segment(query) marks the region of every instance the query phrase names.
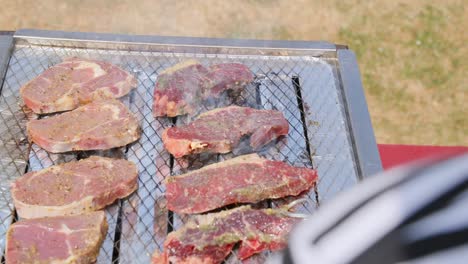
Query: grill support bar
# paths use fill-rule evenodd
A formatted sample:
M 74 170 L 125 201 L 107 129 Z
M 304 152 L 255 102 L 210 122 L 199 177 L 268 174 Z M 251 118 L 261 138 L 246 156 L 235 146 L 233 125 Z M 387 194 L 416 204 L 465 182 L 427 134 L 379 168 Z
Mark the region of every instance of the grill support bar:
M 312 165 L 313 167 L 312 154 L 310 146 L 310 142 L 306 124 L 307 124 L 305 115 L 305 111 L 303 103 L 303 99 L 301 90 L 302 90 L 300 83 L 300 79 L 299 76 L 293 76 L 292 79 L 292 83 L 295 89 L 297 96 L 297 101 L 301 116 L 301 119 L 303 126 L 305 140 L 307 153 L 308 153 L 308 158 L 309 158 Z M 317 184 L 315 184 L 314 187 L 315 198 L 317 206 L 318 208 L 320 205 L 319 194 Z
M 356 155 L 354 155 L 357 160 L 360 172 L 358 176 L 365 178 L 373 175 L 383 170 L 378 150 L 367 105 L 360 76 L 359 67 L 357 63 L 356 57 L 353 51 L 346 49 L 341 49 L 337 51 L 338 61 L 342 83 L 343 83 L 344 99 L 347 111 L 352 139 L 351 141 L 355 149 Z
M 4 79 L 9 62 L 11 54 L 13 50 L 13 37 L 10 35 L 2 35 L 0 31 L 0 95 L 3 85 Z

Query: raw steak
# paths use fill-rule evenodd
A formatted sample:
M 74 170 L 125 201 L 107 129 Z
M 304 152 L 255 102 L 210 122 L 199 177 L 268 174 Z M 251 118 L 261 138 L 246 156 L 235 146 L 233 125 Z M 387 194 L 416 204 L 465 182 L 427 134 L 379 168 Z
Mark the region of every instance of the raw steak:
M 42 170 L 28 173 L 14 181 L 11 187 L 11 191 L 14 204 L 18 214 L 22 218 L 33 218 L 66 215 L 80 214 L 85 212 L 99 210 L 112 203 L 116 200 L 127 196 L 137 189 L 137 179 L 138 173 L 135 164 L 129 161 L 121 159 L 116 159 L 93 156 L 89 158 L 46 168 Z
M 286 210 L 282 209 L 253 209 L 249 206 L 243 206 L 235 209 L 209 214 L 196 216 L 179 229 L 169 234 L 164 244 L 164 252 L 160 254 L 156 252 L 153 257 L 153 263 L 202 263 L 206 264 L 217 263 L 221 263 L 230 252 L 235 244 L 241 242 L 237 256 L 242 260 L 251 256 L 264 250 L 278 250 L 286 247 L 287 235 L 295 224 L 301 219 L 289 217 L 285 215 Z
M 6 250 L 5 255 L 7 264 L 52 263 L 81 263 L 86 264 L 95 262 L 104 238 L 107 232 L 108 227 L 104 211 L 99 211 L 86 214 L 73 216 L 65 216 L 22 220 L 10 226 L 6 238 Z
M 200 169 L 182 175 L 166 178 L 166 196 L 168 209 L 180 213 L 189 214 L 206 212 L 223 206 L 235 203 L 247 203 L 256 202 L 270 198 L 279 198 L 292 195 L 297 195 L 304 191 L 308 190 L 313 186 L 317 179 L 316 171 L 311 169 L 294 167 L 279 161 L 272 161 L 261 158 L 256 154 L 251 154 L 234 158 L 220 163 L 209 165 Z
M 201 88 L 205 81 L 207 69 L 195 60 L 189 60 L 184 62 L 180 63 L 161 72 L 158 76 L 154 92 L 154 96 L 153 113 L 155 117 L 166 116 L 172 117 L 193 112 L 195 107 L 201 103 Z
M 49 113 L 72 110 L 83 104 L 88 103 L 96 99 L 111 98 L 118 98 L 127 94 L 132 88 L 136 87 L 136 80 L 132 75 L 118 67 L 109 63 L 100 61 L 77 58 L 70 58 L 48 69 L 22 87 L 20 91 L 21 96 L 25 104 L 36 113 Z
M 232 148 L 238 145 L 242 137 L 250 135 L 250 146 L 254 149 L 258 149 L 278 137 L 283 135 L 287 135 L 289 130 L 289 124 L 281 112 L 273 110 L 259 110 L 247 107 L 231 106 L 224 108 L 220 108 L 209 111 L 202 114 L 194 121 L 184 126 L 172 127 L 167 129 L 163 132 L 162 139 L 167 150 L 176 157 L 181 157 L 185 155 L 204 152 L 223 153 L 231 152 Z
M 172 117 L 187 114 L 193 114 L 200 105 L 206 100 L 218 97 L 222 95 L 224 91 L 231 90 L 241 91 L 245 85 L 253 81 L 253 75 L 245 65 L 237 63 L 227 63 L 214 65 L 207 69 L 197 61 L 193 60 L 188 60 L 167 69 L 160 73 L 157 80 L 154 92 L 154 96 L 153 113 L 155 117 L 167 116 Z
M 27 131 L 30 140 L 50 152 L 57 153 L 79 150 L 85 150 L 108 149 L 123 146 L 137 140 L 140 136 L 140 128 L 136 117 L 130 112 L 126 106 L 117 100 L 113 99 L 95 101 L 72 111 L 60 114 L 49 118 L 29 121 L 27 125 Z
M 218 96 L 222 94 L 226 90 L 230 90 L 239 91 L 243 89 L 246 85 L 250 83 L 254 80 L 254 76 L 247 66 L 239 63 L 223 63 L 221 64 L 215 64 L 209 68 L 209 72 L 207 76 L 206 93 L 205 97 Z

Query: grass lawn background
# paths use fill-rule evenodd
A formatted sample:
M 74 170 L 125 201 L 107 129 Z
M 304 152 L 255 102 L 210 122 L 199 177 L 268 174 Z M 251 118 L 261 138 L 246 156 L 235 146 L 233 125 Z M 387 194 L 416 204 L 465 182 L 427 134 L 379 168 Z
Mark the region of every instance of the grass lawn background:
M 376 0 L 372 1 L 315 1 L 297 0 L 293 1 L 267 0 L 220 1 L 212 0 L 203 1 L 97 0 L 68 0 L 16 1 L 0 0 L 0 29 L 9 30 L 28 28 L 132 34 L 197 36 L 210 37 L 305 40 L 324 40 L 337 43 L 348 44 L 358 57 L 367 100 L 378 143 L 422 144 L 427 145 L 468 145 L 468 2 L 460 0 L 438 1 L 423 0 L 395 1 Z

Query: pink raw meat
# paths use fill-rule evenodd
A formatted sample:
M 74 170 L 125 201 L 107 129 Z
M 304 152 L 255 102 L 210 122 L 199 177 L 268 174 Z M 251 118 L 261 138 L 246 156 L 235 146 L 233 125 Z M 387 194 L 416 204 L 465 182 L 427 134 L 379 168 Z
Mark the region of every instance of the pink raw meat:
M 36 113 L 41 114 L 72 110 L 83 104 L 88 103 L 96 99 L 115 98 L 121 97 L 129 93 L 132 88 L 136 87 L 136 80 L 132 75 L 118 67 L 109 63 L 95 60 L 76 58 L 69 58 L 58 64 L 51 67 L 23 86 L 20 91 L 21 96 L 25 104 Z
M 73 216 L 66 216 L 21 220 L 10 226 L 6 236 L 6 245 L 5 258 L 7 264 L 24 264 L 47 263 L 69 263 L 86 264 L 95 262 L 108 228 L 104 211 L 98 211 L 91 213 Z
M 187 125 L 168 128 L 163 132 L 162 139 L 167 150 L 176 157 L 181 157 L 190 154 L 206 152 L 217 153 L 226 153 L 231 151 L 234 147 L 238 145 L 243 136 L 250 136 L 250 144 L 253 149 L 257 149 L 270 142 L 280 136 L 288 134 L 289 128 L 289 124 L 281 112 L 273 110 L 260 110 L 246 107 L 230 106 L 231 107 L 220 108 L 209 111 L 202 114 L 195 120 Z
M 95 156 L 89 158 L 49 167 L 39 171 L 30 172 L 26 174 L 14 181 L 11 187 L 11 192 L 15 207 L 20 218 L 32 218 L 80 214 L 86 212 L 98 210 L 112 203 L 117 199 L 126 197 L 137 189 L 137 182 L 138 172 L 135 164 L 129 161 L 121 159 L 115 159 Z
M 80 107 L 72 111 L 64 113 L 48 118 L 28 121 L 27 130 L 29 139 L 46 150 L 53 153 L 59 153 L 78 150 L 86 150 L 109 149 L 126 145 L 138 139 L 141 133 L 138 121 L 125 105 L 119 101 L 114 99 L 107 99 L 109 100 L 96 101 Z

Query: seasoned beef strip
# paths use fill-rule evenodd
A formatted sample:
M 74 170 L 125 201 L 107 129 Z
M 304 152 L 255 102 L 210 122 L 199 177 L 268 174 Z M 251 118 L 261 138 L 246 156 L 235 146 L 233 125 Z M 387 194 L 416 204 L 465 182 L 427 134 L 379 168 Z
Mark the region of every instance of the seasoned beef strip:
M 206 166 L 200 169 L 177 176 L 165 178 L 167 208 L 178 213 L 189 214 L 206 212 L 227 205 L 237 203 L 253 203 L 267 199 L 296 195 L 311 188 L 317 180 L 316 171 L 306 168 L 299 168 L 291 166 L 283 162 L 263 159 L 256 154 L 251 154 L 238 157 L 222 162 Z

